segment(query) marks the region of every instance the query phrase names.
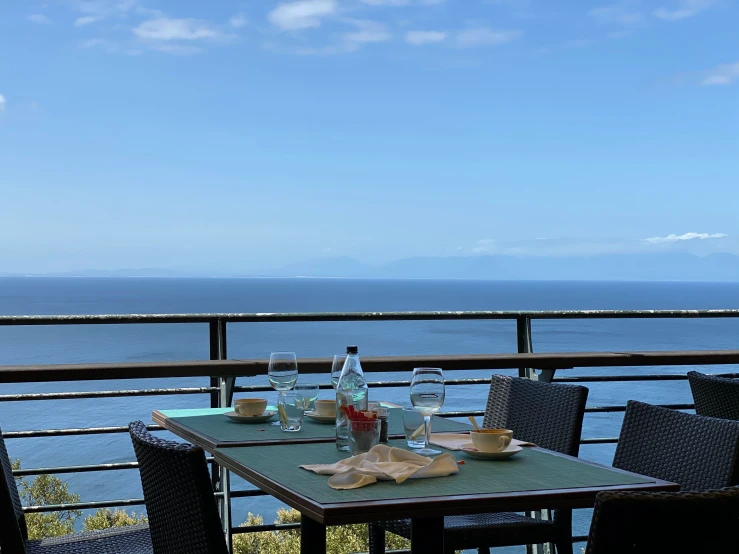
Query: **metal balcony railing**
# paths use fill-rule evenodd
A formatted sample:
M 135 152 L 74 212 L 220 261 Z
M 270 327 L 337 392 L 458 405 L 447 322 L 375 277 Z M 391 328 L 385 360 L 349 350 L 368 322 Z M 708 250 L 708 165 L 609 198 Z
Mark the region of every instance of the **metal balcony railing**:
M 531 320 L 593 319 L 739 318 L 739 310 L 690 310 L 592 311 L 509 312 L 492 311 L 456 312 L 274 313 L 228 314 L 83 315 L 63 316 L 0 316 L 0 326 L 26 326 L 208 323 L 210 360 L 177 362 L 47 365 L 0 366 L 0 383 L 30 383 L 92 380 L 190 377 L 209 377 L 209 387 L 196 387 L 11 394 L 0 394 L 0 403 L 140 396 L 208 394 L 210 407 L 231 406 L 234 392 L 256 392 L 273 390 L 268 386 L 235 386 L 236 377 L 267 375 L 267 360 L 229 360 L 227 356 L 227 327 L 229 323 L 253 322 L 410 321 L 466 320 L 512 320 L 516 322 L 517 353 L 481 355 L 362 357 L 363 368 L 367 373 L 407 371 L 420 365 L 441 367 L 447 370 L 516 370 L 519 377 L 558 382 L 672 381 L 687 379 L 684 374 L 593 375 L 571 376 L 556 374 L 557 370 L 583 368 L 679 366 L 739 364 L 739 350 L 626 352 L 533 353 Z M 223 491 L 228 481 L 210 457 L 214 488 L 229 535 L 233 534 L 297 528 L 297 524 L 286 524 L 232 527 L 230 519 L 230 499 L 264 495 L 258 490 Z M 11 431 L 3 434 L 6 439 L 122 433 L 128 433 L 127 425 L 109 427 L 71 428 Z M 138 468 L 137 462 L 30 468 L 14 471 L 16 477 L 39 475 L 125 470 Z M 23 507 L 27 513 L 139 505 L 143 504 L 142 497 L 60 505 L 32 506 Z M 300 374 L 326 373 L 332 360 L 300 358 Z M 487 385 L 490 377 L 447 379 L 446 385 Z M 624 405 L 588 406 L 586 413 L 620 412 L 626 410 Z M 409 386 L 409 381 L 369 381 L 370 388 Z M 615 437 L 584 437 L 582 444 L 616 443 Z M 482 411 L 439 412 L 444 417 L 483 415 Z M 664 407 L 691 410 L 691 404 L 671 404 Z M 725 372 L 718 375 L 737 378 L 739 373 Z M 159 425 L 148 425 L 149 430 L 162 430 Z M 320 388 L 331 389 L 327 383 Z

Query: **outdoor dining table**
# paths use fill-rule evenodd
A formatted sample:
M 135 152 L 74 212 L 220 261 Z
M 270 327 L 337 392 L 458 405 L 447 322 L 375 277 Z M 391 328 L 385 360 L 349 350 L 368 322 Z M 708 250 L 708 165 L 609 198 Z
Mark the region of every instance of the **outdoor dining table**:
M 504 461 L 474 459 L 461 452 L 452 452 L 459 464 L 459 474 L 444 477 L 408 480 L 401 484 L 385 480 L 359 489 L 335 490 L 328 486 L 328 476 L 301 469 L 299 465 L 335 463 L 349 455 L 335 449 L 333 426 L 305 421 L 301 432 L 287 433 L 269 424 L 240 424 L 232 422 L 222 415 L 229 409 L 155 411 L 153 420 L 180 437 L 209 450 L 218 464 L 301 513 L 301 553 L 322 554 L 326 551 L 326 526 L 406 518 L 411 518 L 411 553 L 416 554 L 444 554 L 443 528 L 444 516 L 503 511 L 521 512 L 547 509 L 592 507 L 597 493 L 603 491 L 679 491 L 677 484 L 601 465 L 536 447 L 526 447 L 517 455 Z M 446 432 L 466 432 L 471 427 L 467 424 L 436 418 L 431 429 Z M 396 436 L 402 432 L 401 414 L 391 408 L 388 434 Z M 390 440 L 389 446 L 407 448 L 406 440 Z

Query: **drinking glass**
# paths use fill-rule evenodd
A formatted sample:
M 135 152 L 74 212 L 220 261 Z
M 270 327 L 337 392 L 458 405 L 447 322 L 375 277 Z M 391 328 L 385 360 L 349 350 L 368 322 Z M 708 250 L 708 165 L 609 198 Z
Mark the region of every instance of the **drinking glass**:
M 268 371 L 268 376 L 270 384 L 278 393 L 278 403 L 281 396 L 295 385 L 298 377 L 298 366 L 296 356 L 294 352 L 273 352 L 270 356 Z M 280 425 L 279 421 L 271 424 L 274 425 Z
M 338 382 L 347 356 L 344 354 L 340 355 L 335 355 L 333 359 L 331 374 L 331 382 L 335 390 L 337 388 Z
M 278 400 L 279 424 L 281 427 L 282 431 L 293 432 L 300 431 L 302 425 L 305 409 L 305 398 L 299 391 L 288 391 L 280 394 Z
M 414 449 L 424 448 L 426 446 L 424 437 L 425 433 L 425 423 L 422 415 L 413 407 L 406 406 L 402 408 L 403 423 L 405 435 L 408 447 Z
M 442 368 L 414 368 L 410 388 L 410 394 L 411 402 L 416 409 L 424 417 L 425 433 L 424 448 L 416 451 L 416 453 L 426 456 L 440 454 L 440 451 L 429 448 L 431 424 L 431 416 L 442 407 L 445 396 L 445 389 Z
M 304 409 L 307 410 L 310 408 L 311 403 L 317 399 L 319 394 L 319 384 L 305 384 L 297 383 L 293 388 L 293 390 L 302 394 L 304 398 Z
M 377 419 L 369 421 L 349 421 L 348 426 L 349 448 L 352 456 L 367 452 L 379 443 L 381 427 L 381 421 Z

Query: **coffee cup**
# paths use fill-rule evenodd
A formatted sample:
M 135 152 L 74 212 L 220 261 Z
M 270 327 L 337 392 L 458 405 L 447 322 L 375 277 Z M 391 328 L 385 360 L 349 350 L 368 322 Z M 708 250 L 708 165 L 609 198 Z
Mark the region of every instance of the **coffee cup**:
M 267 399 L 248 398 L 236 400 L 234 404 L 235 411 L 242 416 L 257 416 L 262 414 L 265 412 L 267 405 Z
M 336 414 L 336 400 L 316 400 L 314 403 L 315 408 L 315 412 L 320 416 L 331 416 Z
M 505 429 L 483 429 L 479 431 L 475 430 L 470 432 L 471 439 L 474 445 L 479 451 L 486 452 L 500 452 L 506 449 L 511 443 L 513 431 Z

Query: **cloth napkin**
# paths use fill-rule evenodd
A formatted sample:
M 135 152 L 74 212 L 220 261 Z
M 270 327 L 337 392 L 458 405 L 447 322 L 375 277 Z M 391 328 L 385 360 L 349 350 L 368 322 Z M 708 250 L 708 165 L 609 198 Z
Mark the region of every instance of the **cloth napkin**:
M 430 443 L 436 446 L 440 446 L 449 450 L 460 450 L 464 448 L 474 448 L 474 447 L 469 434 L 451 433 L 432 433 L 430 436 Z M 518 440 L 514 438 L 511 442 L 511 445 L 516 446 L 536 446 L 532 443 Z
M 372 484 L 380 480 L 394 480 L 399 484 L 409 479 L 439 477 L 455 474 L 459 471 L 456 460 L 450 453 L 444 453 L 434 458 L 428 458 L 406 450 L 379 444 L 366 453 L 357 455 L 332 464 L 303 465 L 299 467 L 319 474 L 332 475 L 328 481 L 330 487 L 336 489 L 353 489 Z

